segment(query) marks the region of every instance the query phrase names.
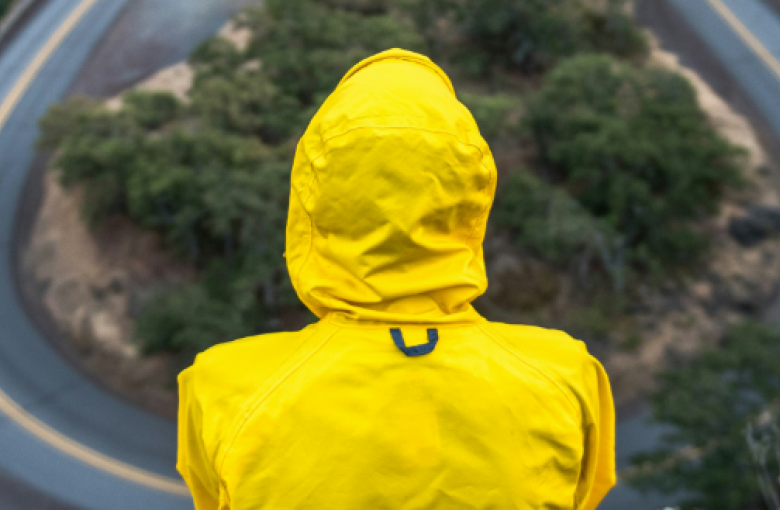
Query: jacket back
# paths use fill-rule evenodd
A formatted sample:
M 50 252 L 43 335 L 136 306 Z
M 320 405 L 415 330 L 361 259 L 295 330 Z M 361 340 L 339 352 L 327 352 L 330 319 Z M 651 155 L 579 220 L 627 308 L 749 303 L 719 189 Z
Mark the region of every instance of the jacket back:
M 321 320 L 301 331 L 253 337 L 210 348 L 180 375 L 179 470 L 190 487 L 198 510 L 301 509 L 594 509 L 615 481 L 613 405 L 608 380 L 600 364 L 586 352 L 585 345 L 558 331 L 487 322 L 470 305 L 488 287 L 481 246 L 496 185 L 496 172 L 491 153 L 468 110 L 458 102 L 448 77 L 425 56 L 394 49 L 363 61 L 348 73 L 311 122 L 298 147 L 292 173 L 286 256 L 291 279 L 299 297 Z

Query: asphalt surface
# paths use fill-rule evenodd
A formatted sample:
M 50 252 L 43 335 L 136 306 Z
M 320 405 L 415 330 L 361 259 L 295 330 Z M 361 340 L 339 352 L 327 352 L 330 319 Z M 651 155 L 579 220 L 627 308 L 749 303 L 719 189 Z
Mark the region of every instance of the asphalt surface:
M 0 134 L 0 389 L 29 415 L 66 437 L 98 453 L 171 481 L 175 479 L 175 424 L 144 412 L 105 390 L 64 360 L 29 318 L 19 301 L 14 282 L 13 254 L 18 236 L 20 198 L 35 154 L 34 143 L 38 135 L 37 120 L 50 104 L 73 92 L 108 95 L 147 75 L 153 69 L 182 58 L 191 47 L 227 19 L 229 8 L 217 0 L 98 0 L 44 65 L 23 96 Z M 102 510 L 121 509 L 191 509 L 189 498 L 143 485 L 83 461 L 57 447 L 56 441 L 43 441 L 0 412 L 0 508 L 32 510 L 78 508 Z M 736 86 L 747 108 L 758 112 L 769 138 L 780 140 L 780 81 L 723 19 L 708 0 L 648 0 L 670 11 L 674 23 L 684 26 Z M 49 0 L 0 52 L 0 104 L 52 33 L 75 8 L 79 0 Z M 780 19 L 762 0 L 722 0 L 733 13 L 775 57 L 780 61 Z M 618 465 L 625 468 L 630 454 L 654 446 L 663 429 L 646 424 L 646 410 L 618 423 Z M 673 498 L 655 495 L 642 496 L 620 485 L 606 499 L 600 510 L 651 510 L 675 503 Z M 159 51 L 133 51 L 135 43 L 159 44 Z

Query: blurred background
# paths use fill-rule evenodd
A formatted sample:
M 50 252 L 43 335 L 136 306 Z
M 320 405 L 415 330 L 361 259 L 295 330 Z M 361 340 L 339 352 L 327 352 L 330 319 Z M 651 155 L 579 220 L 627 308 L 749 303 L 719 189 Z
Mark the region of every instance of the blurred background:
M 295 297 L 283 258 L 290 167 L 297 141 L 315 112 L 351 65 L 393 46 L 424 53 L 445 69 L 492 149 L 499 169 L 499 186 L 484 247 L 490 286 L 474 306 L 489 320 L 562 329 L 584 341 L 610 374 L 618 413 L 619 483 L 600 509 L 775 510 L 780 507 L 780 165 L 780 0 L 0 0 L 0 509 L 191 509 L 187 491 L 175 471 L 176 375 L 202 351 L 217 343 L 268 332 L 299 329 L 316 319 Z

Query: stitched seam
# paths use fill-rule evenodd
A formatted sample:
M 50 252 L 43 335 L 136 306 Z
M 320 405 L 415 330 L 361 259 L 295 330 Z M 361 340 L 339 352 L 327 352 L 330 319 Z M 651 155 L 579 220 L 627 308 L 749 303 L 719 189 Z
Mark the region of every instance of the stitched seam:
M 496 337 L 498 336 L 481 325 L 477 326 L 480 330 L 495 341 L 499 345 L 529 367 L 533 369 L 549 381 L 563 393 L 569 403 L 573 408 L 578 417 L 580 422 L 582 421 L 581 413 L 577 405 L 572 401 L 572 397 L 543 369 L 520 356 L 517 352 L 510 348 L 503 342 Z
M 305 267 L 309 260 L 313 249 L 313 238 L 314 236 L 313 221 L 310 214 L 306 208 L 303 201 L 301 207 L 306 215 L 309 221 L 310 227 L 309 236 L 310 240 L 308 249 L 305 257 L 300 267 L 296 273 L 293 279 L 298 280 Z
M 261 389 L 258 389 L 247 399 L 241 407 L 241 410 L 230 423 L 226 436 L 230 436 L 237 427 L 241 419 L 240 416 L 245 415 L 248 409 L 261 392 Z M 315 325 L 301 344 L 293 353 L 284 360 L 277 370 L 279 371 L 306 346 L 311 339 L 316 335 L 321 326 Z M 215 456 L 214 463 L 221 466 L 215 470 L 219 476 L 224 462 L 225 448 L 221 448 Z M 232 446 L 233 439 L 229 442 Z M 329 325 L 327 327 L 334 327 Z
M 372 65 L 380 63 L 387 60 L 400 60 L 420 65 L 426 67 L 430 71 L 434 72 L 445 84 L 448 90 L 455 96 L 456 96 L 451 80 L 447 76 L 436 64 L 431 61 L 427 62 L 421 59 L 411 57 L 402 55 L 394 55 L 379 59 L 373 60 L 355 69 L 342 79 L 337 88 L 341 87 L 345 83 L 359 72 Z
M 305 357 L 289 370 L 273 384 L 271 388 L 266 391 L 255 400 L 256 395 L 250 398 L 247 405 L 248 409 L 244 414 L 237 426 L 229 443 L 224 450 L 218 471 L 218 475 L 221 479 L 225 463 L 238 437 L 246 424 L 251 418 L 263 402 L 284 382 L 324 347 L 332 337 L 341 328 L 337 328 L 327 334 L 320 344 Z M 250 405 L 248 404 L 254 400 L 254 404 Z
M 310 159 L 309 164 L 311 175 L 308 181 L 308 183 L 303 191 L 307 192 L 305 199 L 300 199 L 305 211 L 305 206 L 313 193 L 312 189 L 317 176 L 314 167 L 314 161 Z
M 493 172 L 482 164 L 482 168 L 487 171 L 488 175 L 488 182 L 483 191 L 483 199 L 486 203 L 482 211 L 475 220 L 475 224 L 473 229 L 469 237 L 475 237 L 478 229 L 483 219 L 489 211 L 490 203 L 488 196 L 493 182 Z
M 356 126 L 338 134 L 333 135 L 326 139 L 322 139 L 322 144 L 324 145 L 330 141 L 343 136 L 357 130 L 366 129 L 397 129 L 414 130 L 447 135 L 454 137 L 460 143 L 474 148 L 479 151 L 482 160 L 486 156 L 478 145 L 463 140 L 455 134 L 448 131 L 436 130 L 418 127 L 400 126 L 381 126 L 367 125 L 365 126 Z M 312 167 L 315 162 L 322 157 L 328 154 L 331 150 L 325 149 L 323 152 L 311 160 Z
M 391 326 L 416 328 L 433 327 L 440 329 L 451 329 L 472 327 L 476 327 L 487 322 L 485 318 L 480 316 L 480 318 L 470 322 L 448 323 L 423 322 L 417 323 L 404 322 L 394 323 L 389 322 L 380 324 L 344 324 L 331 317 L 324 319 L 329 323 L 341 329 L 349 328 L 350 329 L 364 329 L 369 330 L 371 329 L 384 330 Z

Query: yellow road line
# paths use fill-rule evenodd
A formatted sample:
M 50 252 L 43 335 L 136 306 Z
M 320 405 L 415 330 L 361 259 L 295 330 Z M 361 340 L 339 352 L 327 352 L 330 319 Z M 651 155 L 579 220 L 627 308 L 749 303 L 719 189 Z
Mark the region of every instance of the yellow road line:
M 63 435 L 32 416 L 0 389 L 0 411 L 26 431 L 56 449 L 88 465 L 123 479 L 158 490 L 188 497 L 190 493 L 185 484 L 178 480 L 160 475 L 138 468 L 102 454 Z M 68 17 L 49 39 L 22 74 L 0 106 L 0 132 L 11 114 L 45 64 L 67 36 L 99 0 L 83 0 Z
M 776 77 L 780 80 L 780 63 L 774 56 L 752 33 L 721 0 L 707 0 L 716 11 L 731 27 L 737 34 L 756 54 Z
M 0 132 L 13 111 L 24 94 L 43 66 L 69 33 L 98 0 L 83 0 L 48 40 L 25 70 L 0 106 Z
M 190 493 L 186 486 L 180 481 L 143 470 L 104 455 L 81 444 L 65 436 L 43 423 L 27 412 L 0 389 L 0 410 L 7 416 L 25 430 L 39 439 L 66 454 L 103 471 L 135 483 L 163 491 L 180 495 L 189 495 Z

